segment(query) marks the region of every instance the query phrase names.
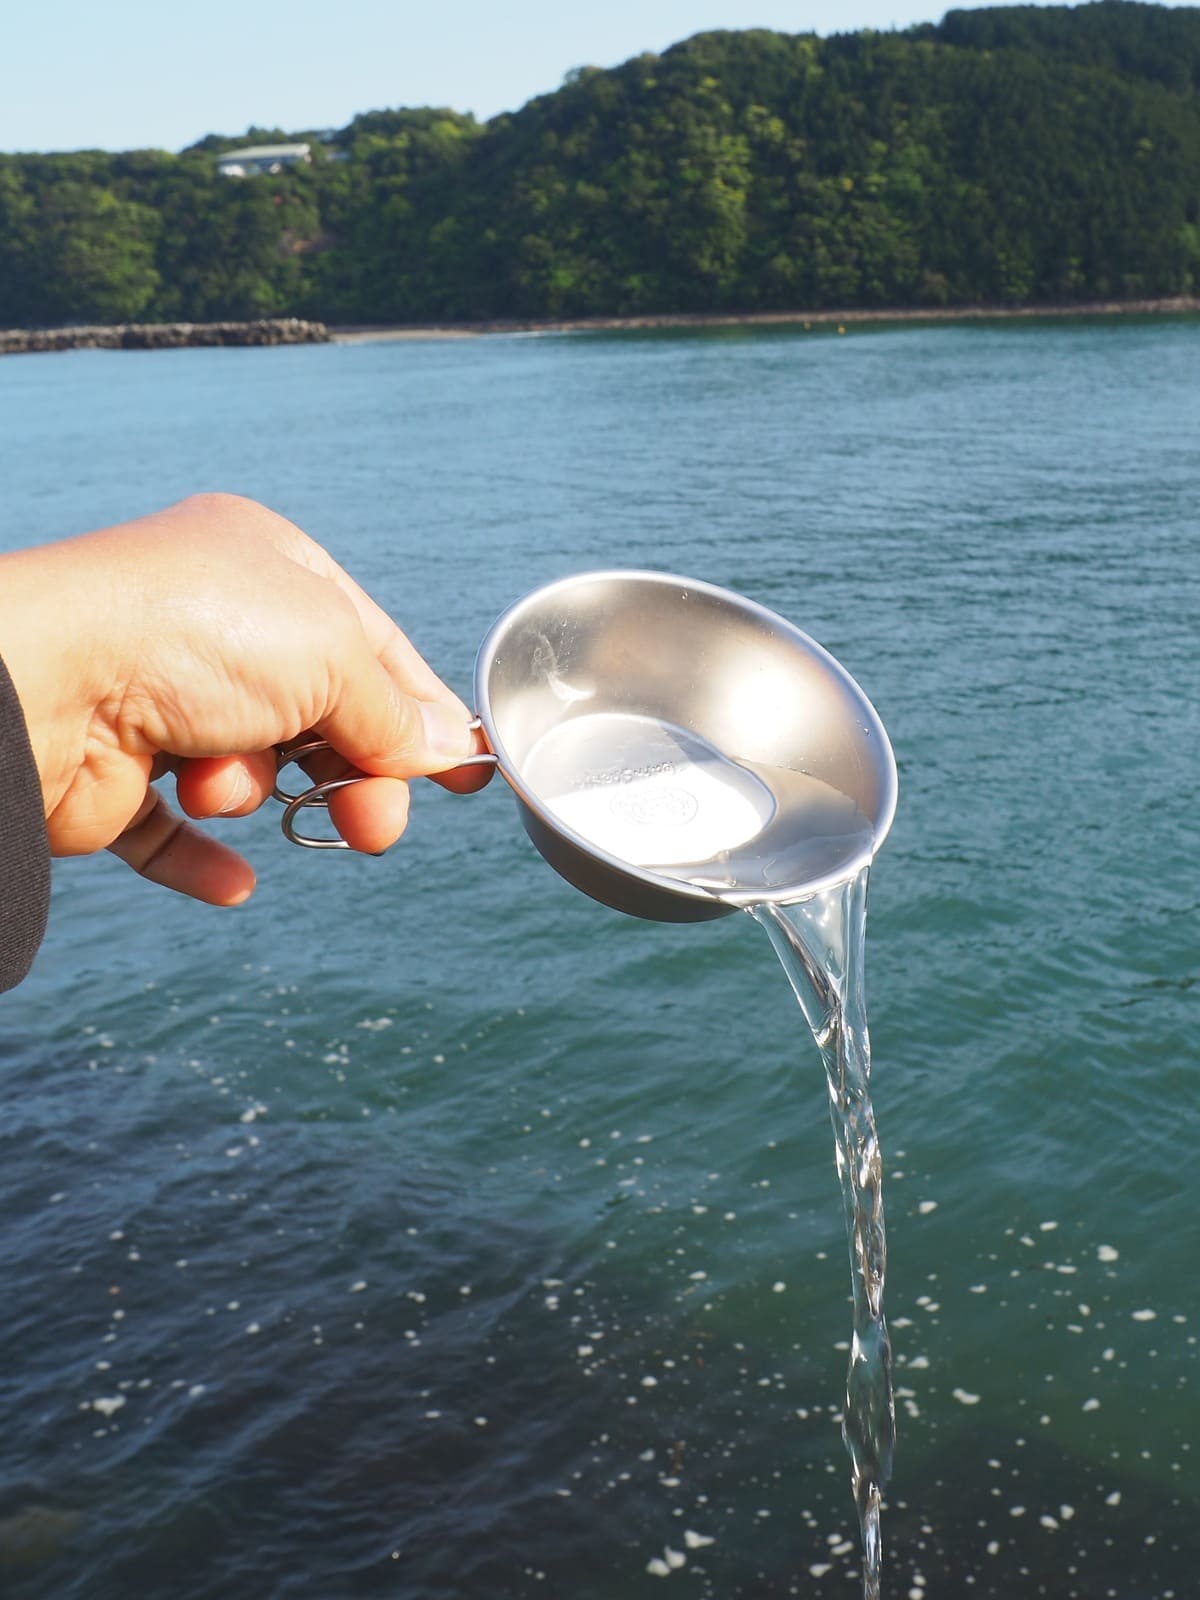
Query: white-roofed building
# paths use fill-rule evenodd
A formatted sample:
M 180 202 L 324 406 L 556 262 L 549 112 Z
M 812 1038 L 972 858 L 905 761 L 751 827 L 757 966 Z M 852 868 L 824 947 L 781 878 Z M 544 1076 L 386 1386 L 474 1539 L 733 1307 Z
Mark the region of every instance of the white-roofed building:
M 287 168 L 311 163 L 311 146 L 307 143 L 253 146 L 230 151 L 217 157 L 218 173 L 228 177 L 246 177 L 279 173 Z

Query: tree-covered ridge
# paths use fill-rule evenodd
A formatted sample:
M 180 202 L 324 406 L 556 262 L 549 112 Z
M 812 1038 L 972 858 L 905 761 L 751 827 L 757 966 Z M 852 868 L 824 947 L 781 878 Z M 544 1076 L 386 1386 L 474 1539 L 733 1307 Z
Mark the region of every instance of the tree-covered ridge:
M 1099 0 L 1083 14 L 1066 6 L 1015 5 L 976 11 L 951 10 L 940 24 L 910 30 L 913 35 L 933 38 L 953 46 L 979 50 L 1016 49 L 1032 50 L 1044 56 L 1056 54 L 1078 65 L 1087 65 L 1154 81 L 1181 93 L 1200 90 L 1200 35 L 1195 8 L 1172 8 L 1127 0 Z
M 300 315 L 341 322 L 1077 300 L 1196 293 L 1200 281 L 1200 10 L 1102 0 L 1079 8 L 1019 6 L 948 14 L 940 25 L 822 38 L 757 31 L 708 33 L 610 70 L 580 69 L 555 91 L 485 125 L 446 109 L 379 111 L 360 116 L 329 143 L 313 141 L 313 164 L 266 178 L 230 180 L 216 173 L 215 151 L 285 135 L 255 129 L 242 141 L 207 140 L 178 156 L 157 152 L 0 157 L 0 324 Z

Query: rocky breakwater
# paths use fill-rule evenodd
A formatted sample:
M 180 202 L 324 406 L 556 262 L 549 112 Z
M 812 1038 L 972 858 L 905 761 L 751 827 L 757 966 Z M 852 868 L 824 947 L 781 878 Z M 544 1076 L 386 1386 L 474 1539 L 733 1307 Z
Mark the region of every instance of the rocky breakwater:
M 250 321 L 152 323 L 69 327 L 46 329 L 20 329 L 0 330 L 0 355 L 90 349 L 165 349 L 199 347 L 270 346 L 329 342 L 330 335 L 324 323 L 294 318 L 281 318 Z

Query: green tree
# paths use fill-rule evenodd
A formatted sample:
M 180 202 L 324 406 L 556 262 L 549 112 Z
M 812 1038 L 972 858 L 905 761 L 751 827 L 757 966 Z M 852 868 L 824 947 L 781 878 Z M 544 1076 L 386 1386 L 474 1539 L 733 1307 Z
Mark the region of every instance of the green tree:
M 42 188 L 37 199 L 32 259 L 39 285 L 33 313 L 48 322 L 71 321 L 107 323 L 135 320 L 151 305 L 161 284 L 154 257 L 160 218 L 151 206 L 119 198 L 110 188 L 69 181 Z

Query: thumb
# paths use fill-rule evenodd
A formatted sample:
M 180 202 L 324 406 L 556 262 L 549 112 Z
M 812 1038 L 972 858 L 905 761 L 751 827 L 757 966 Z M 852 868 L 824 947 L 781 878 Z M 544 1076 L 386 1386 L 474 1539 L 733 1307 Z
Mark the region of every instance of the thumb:
M 464 759 L 473 749 L 469 712 L 446 690 L 446 699 L 421 698 L 404 691 L 364 643 L 357 670 L 346 674 L 337 701 L 315 729 L 339 754 L 363 771 L 378 775 L 406 778 L 444 772 Z

